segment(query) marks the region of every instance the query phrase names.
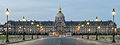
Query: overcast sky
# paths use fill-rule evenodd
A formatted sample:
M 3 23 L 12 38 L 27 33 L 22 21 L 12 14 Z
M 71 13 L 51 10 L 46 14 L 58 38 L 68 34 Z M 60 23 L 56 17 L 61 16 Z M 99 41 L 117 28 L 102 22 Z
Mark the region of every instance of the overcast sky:
M 120 26 L 120 8 L 119 10 L 120 6 L 120 0 L 61 0 L 63 1 L 57 0 L 0 0 L 0 23 L 4 24 L 6 21 L 6 16 L 5 14 L 6 8 L 9 8 L 10 12 L 9 16 L 9 20 L 21 20 L 23 16 L 25 16 L 27 20 L 39 20 L 46 21 L 50 20 L 54 21 L 55 19 L 56 14 L 58 11 L 59 6 L 59 2 L 61 2 L 61 4 L 62 10 L 65 16 L 65 19 L 68 21 L 72 20 L 75 21 L 90 20 L 95 20 L 96 15 L 99 19 L 100 20 L 112 20 L 112 13 L 111 13 L 113 8 L 115 8 L 116 12 L 115 19 L 116 24 L 117 22 L 118 27 L 120 27 L 119 24 Z

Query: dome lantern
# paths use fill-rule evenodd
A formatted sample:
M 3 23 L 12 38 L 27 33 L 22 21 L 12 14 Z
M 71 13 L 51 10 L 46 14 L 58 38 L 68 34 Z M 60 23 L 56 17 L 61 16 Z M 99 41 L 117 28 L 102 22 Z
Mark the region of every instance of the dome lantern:
M 59 20 L 64 21 L 65 21 L 65 19 L 64 15 L 61 10 L 61 8 L 59 8 L 59 11 L 56 15 L 55 21 L 61 21 Z

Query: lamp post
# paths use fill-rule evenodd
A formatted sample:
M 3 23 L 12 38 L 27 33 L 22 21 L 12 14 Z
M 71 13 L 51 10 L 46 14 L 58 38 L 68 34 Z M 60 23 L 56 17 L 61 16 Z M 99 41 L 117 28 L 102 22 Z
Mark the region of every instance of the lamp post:
M 21 35 L 21 28 L 23 27 L 19 26 L 18 34 L 18 40 L 20 36 L 19 35 Z
M 38 29 L 37 32 L 39 29 L 40 29 L 39 24 L 37 24 L 37 29 Z M 38 31 L 37 34 L 37 40 L 39 38 L 38 33 Z
M 33 21 L 31 22 L 32 28 L 33 28 L 34 22 Z M 31 37 L 33 40 L 33 29 L 32 31 L 32 37 Z
M 32 29 L 30 27 L 30 36 L 31 34 L 32 35 L 32 33 Z M 32 38 L 33 37 L 31 35 L 31 37 L 31 40 Z
M 97 28 L 96 29 L 96 40 L 98 40 L 98 33 Z M 98 17 L 96 17 L 96 27 L 97 27 L 97 25 Z
M 99 36 L 99 31 L 101 27 L 99 26 L 97 27 L 98 31 L 97 29 L 97 33 Z M 98 40 L 98 35 L 97 38 Z
M 80 24 L 78 24 L 78 30 L 77 35 L 80 31 Z M 80 38 L 80 35 L 79 36 Z
M 8 36 L 8 18 L 9 12 L 8 7 L 6 11 L 7 19 L 7 26 L 6 37 L 6 43 L 10 42 L 9 41 Z
M 115 10 L 114 8 L 112 12 L 113 18 L 113 27 L 114 29 L 114 20 Z M 113 29 L 113 38 L 112 42 L 115 43 L 115 30 Z
M 98 32 L 97 28 L 96 29 L 96 40 L 98 40 Z M 96 17 L 96 27 L 97 27 L 97 25 L 98 17 Z
M 40 34 L 43 29 L 43 27 L 41 23 L 40 26 Z
M 24 15 L 22 20 L 23 22 L 23 40 L 25 40 L 25 32 L 24 28 L 25 30 L 24 26 L 25 18 Z
M 87 39 L 89 39 L 90 28 L 89 30 L 88 28 L 88 35 Z
M 117 28 L 113 29 L 115 30 L 115 34 L 117 35 Z
M 83 37 L 83 30 L 82 31 L 82 39 Z M 84 25 L 82 24 L 83 29 L 84 28 Z
M 89 33 L 88 31 L 87 38 L 88 40 L 89 38 Z M 89 22 L 88 20 L 87 24 L 88 26 L 86 27 L 88 27 L 90 23 Z M 88 28 L 88 30 L 89 30 L 89 29 Z
M 117 30 L 117 28 L 113 29 L 115 30 L 115 35 L 118 35 Z

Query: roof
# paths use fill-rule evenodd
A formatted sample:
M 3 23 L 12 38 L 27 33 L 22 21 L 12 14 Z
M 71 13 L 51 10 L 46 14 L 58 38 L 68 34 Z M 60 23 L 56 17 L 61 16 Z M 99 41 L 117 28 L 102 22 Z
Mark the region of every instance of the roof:
M 94 21 L 66 21 L 65 24 L 68 26 L 77 25 L 81 24 L 80 25 L 84 24 L 85 26 L 87 22 L 91 23 L 89 24 L 92 25 L 108 25 L 111 24 L 109 23 L 113 21 L 97 21 L 98 22 Z M 116 24 L 115 23 L 115 25 L 116 25 Z
M 91 23 L 89 24 L 92 25 L 97 25 L 95 24 L 100 25 L 107 25 L 105 26 L 109 25 L 112 21 L 96 21 L 98 22 L 94 21 L 65 21 L 66 26 L 76 26 L 80 24 L 81 25 L 82 24 L 86 25 L 87 22 Z M 34 21 L 33 20 L 34 24 L 40 24 L 46 26 L 54 26 L 55 24 L 55 22 L 53 21 Z M 9 21 L 7 22 L 13 25 L 23 25 L 23 23 L 22 21 Z M 31 22 L 33 21 L 26 21 L 25 23 L 24 21 L 24 25 L 31 25 Z M 116 25 L 115 22 L 114 24 Z
M 61 8 L 59 8 L 59 12 L 57 13 L 56 17 L 64 17 L 64 15 L 61 10 Z

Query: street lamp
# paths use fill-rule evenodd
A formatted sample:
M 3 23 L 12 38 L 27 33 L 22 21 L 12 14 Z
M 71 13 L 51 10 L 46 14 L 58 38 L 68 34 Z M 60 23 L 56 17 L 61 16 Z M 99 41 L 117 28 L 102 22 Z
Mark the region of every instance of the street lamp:
M 117 35 L 117 28 L 113 29 L 115 30 L 115 35 Z
M 9 12 L 8 7 L 6 11 L 7 19 L 7 26 L 6 37 L 6 43 L 10 42 L 9 41 L 8 36 L 8 18 Z
M 88 40 L 89 38 L 89 32 L 87 31 L 88 32 L 87 37 Z M 90 23 L 89 22 L 88 20 L 87 24 L 88 26 L 86 27 L 88 27 Z M 88 30 L 89 30 L 89 29 L 88 28 Z
M 40 25 L 40 33 L 43 33 L 41 31 L 43 31 L 43 27 L 41 23 Z
M 98 30 L 99 29 L 102 27 L 98 26 Z
M 19 35 L 22 27 L 20 25 L 18 32 Z
M 38 23 L 37 26 L 38 31 L 40 28 Z M 37 31 L 37 38 L 39 38 L 38 33 Z
M 99 31 L 101 27 L 99 26 L 97 27 L 98 31 L 97 29 L 97 33 L 99 36 Z M 97 37 L 98 39 L 98 36 Z
M 25 33 L 24 26 L 25 18 L 24 15 L 22 20 L 23 22 L 23 40 L 25 40 Z
M 82 31 L 82 39 L 83 37 L 83 30 Z M 82 24 L 83 29 L 84 27 L 84 24 Z
M 78 26 L 78 31 L 80 31 L 80 23 Z
M 97 28 L 96 29 L 96 40 L 98 40 L 98 32 Z M 98 17 L 96 17 L 96 27 L 97 27 L 97 25 Z
M 114 29 L 114 20 L 115 10 L 114 8 L 112 12 L 113 18 L 113 27 Z M 112 42 L 115 43 L 115 30 L 113 29 L 113 38 Z
M 40 26 L 40 30 L 42 31 L 43 30 L 43 26 L 41 24 Z
M 39 27 L 38 23 L 37 26 L 38 27 Z
M 20 25 L 19 29 L 23 28 L 21 27 Z
M 30 33 L 29 31 L 30 35 L 32 34 L 32 30 L 30 26 Z M 31 38 L 32 40 L 32 35 Z
M 87 26 L 88 25 L 91 23 L 87 22 Z
M 88 35 L 87 39 L 89 39 L 89 35 L 90 29 L 88 29 Z
M 98 26 L 98 29 L 99 31 L 101 27 L 99 26 Z M 99 34 L 99 32 L 98 30 L 98 34 Z
M 34 23 L 33 20 L 31 23 L 31 24 L 33 28 Z M 33 29 L 32 32 L 32 37 L 31 37 L 33 40 Z
M 117 28 L 114 29 L 117 34 Z
M 77 27 L 78 31 L 77 33 L 78 35 L 80 31 L 80 24 L 79 23 Z M 81 35 L 79 35 L 79 36 L 80 36 Z

